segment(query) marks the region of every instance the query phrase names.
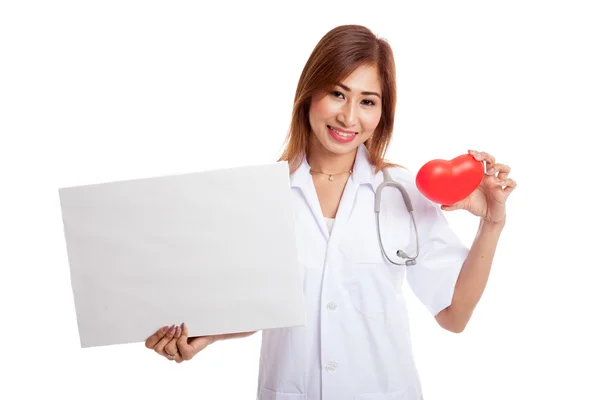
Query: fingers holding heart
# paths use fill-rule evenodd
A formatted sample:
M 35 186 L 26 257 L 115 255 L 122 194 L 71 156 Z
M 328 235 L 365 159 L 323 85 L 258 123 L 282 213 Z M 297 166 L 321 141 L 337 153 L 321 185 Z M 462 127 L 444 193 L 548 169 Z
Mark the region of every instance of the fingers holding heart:
M 485 167 L 486 169 L 486 173 L 495 163 L 495 157 L 485 152 L 481 152 L 474 150 L 469 150 L 469 154 L 471 154 L 476 160 L 484 162 Z
M 499 184 L 503 186 L 503 190 L 506 195 L 508 195 L 516 188 L 517 184 L 514 180 L 509 178 L 509 179 L 504 180 L 499 182 Z
M 480 152 L 473 150 L 469 150 L 469 152 L 476 160 L 484 162 L 485 166 L 485 174 L 489 176 L 495 176 L 496 182 L 502 189 L 506 195 L 510 194 L 517 186 L 516 182 L 508 177 L 511 171 L 511 167 L 505 164 L 500 163 L 496 163 L 495 157 L 488 153 L 484 152 Z
M 488 153 L 484 152 L 480 152 L 473 150 L 469 150 L 469 152 L 476 160 L 484 162 L 486 167 L 485 172 L 486 175 L 492 176 L 497 174 L 498 181 L 503 181 L 507 179 L 511 169 L 507 164 L 496 163 L 496 160 L 494 156 Z
M 508 165 L 507 165 L 499 163 L 493 165 L 487 170 L 487 174 L 490 175 L 495 175 L 497 172 L 497 177 L 499 181 L 502 181 L 507 179 L 511 169 Z
M 508 176 L 511 170 L 511 169 L 508 165 L 497 163 L 492 166 L 486 173 L 490 178 L 490 182 L 493 186 L 494 183 L 502 189 L 509 188 L 508 193 L 509 193 L 516 187 L 516 183 L 513 179 L 509 179 Z
M 497 173 L 496 179 L 496 183 L 504 192 L 507 196 L 516 188 L 517 184 L 513 179 L 508 178 L 511 168 L 507 165 L 498 163 L 493 165 L 487 172 L 488 175 L 493 176 Z
M 460 201 L 462 202 L 458 202 L 452 205 L 441 205 L 441 209 L 445 211 L 452 211 L 466 208 L 464 202 Z

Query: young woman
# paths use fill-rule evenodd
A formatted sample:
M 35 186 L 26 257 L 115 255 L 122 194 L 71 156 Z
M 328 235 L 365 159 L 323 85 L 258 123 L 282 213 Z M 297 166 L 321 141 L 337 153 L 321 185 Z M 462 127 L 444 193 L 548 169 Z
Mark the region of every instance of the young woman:
M 414 176 L 401 166 L 384 162 L 384 156 L 392 135 L 396 98 L 395 65 L 390 45 L 365 27 L 350 25 L 337 27 L 326 34 L 317 45 L 304 68 L 298 84 L 290 129 L 281 159 L 289 162 L 294 205 L 297 242 L 304 278 L 307 318 L 307 326 L 263 331 L 259 373 L 258 399 L 421 399 L 422 392 L 412 353 L 407 311 L 402 294 L 402 284 L 405 279 L 442 328 L 456 333 L 463 331 L 485 288 L 497 244 L 505 223 L 505 202 L 517 183 L 508 177 L 510 169 L 485 152 L 469 151 L 476 159 L 486 163 L 487 171 L 479 186 L 467 199 L 451 206 L 437 206 L 422 196 L 415 186 Z M 176 362 L 188 360 L 214 341 L 250 335 L 254 332 L 217 336 L 188 338 L 186 325 L 179 327 L 164 327 L 148 338 L 145 346 Z M 467 210 L 480 219 L 479 229 L 470 249 L 464 246 L 448 225 L 441 210 Z M 382 244 L 380 248 L 377 219 L 374 209 L 376 189 L 383 180 L 383 168 L 388 170 L 392 178 L 406 188 L 413 205 L 416 231 L 399 190 L 387 189 L 382 192 L 380 225 Z M 398 248 L 416 259 L 416 265 L 401 265 L 407 260 L 395 255 Z

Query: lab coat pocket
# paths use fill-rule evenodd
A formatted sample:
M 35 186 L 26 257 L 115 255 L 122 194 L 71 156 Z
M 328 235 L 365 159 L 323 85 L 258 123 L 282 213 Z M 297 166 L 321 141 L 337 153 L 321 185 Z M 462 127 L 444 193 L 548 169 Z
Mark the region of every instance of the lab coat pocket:
M 348 232 L 343 237 L 339 247 L 341 252 L 349 263 L 358 264 L 383 264 L 394 265 L 390 260 L 394 262 L 401 262 L 405 261 L 396 254 L 399 249 L 410 255 L 414 254 L 416 247 L 416 242 L 414 237 L 410 235 L 408 227 L 396 220 L 389 220 L 383 221 L 379 233 L 376 224 L 375 217 L 370 218 L 365 218 L 361 221 L 354 221 L 348 227 Z M 385 251 L 385 256 L 382 251 L 382 246 Z
M 381 251 L 380 247 L 374 244 L 352 242 L 340 248 L 342 252 L 349 262 L 362 265 L 367 264 L 383 264 L 387 261 Z
M 374 227 L 372 223 L 356 226 L 350 226 L 347 232 L 342 239 L 339 245 L 339 249 L 349 264 L 381 264 L 385 262 L 379 243 L 376 229 Z
M 404 267 L 385 262 L 381 251 L 378 252 L 371 249 L 364 252 L 356 249 L 356 254 L 361 256 L 355 256 L 353 262 L 348 261 L 343 267 L 343 283 L 349 297 L 357 311 L 367 316 L 377 316 L 382 314 L 395 303 L 397 294 L 402 283 L 404 274 Z
M 263 388 L 257 400 L 306 400 L 306 394 L 292 393 L 278 392 L 265 388 Z
M 392 268 L 386 263 L 377 241 L 363 240 L 361 244 L 358 240 L 352 246 L 351 241 L 340 249 L 347 261 L 343 268 L 344 285 L 351 302 L 358 312 L 369 318 L 379 318 L 383 316 L 388 304 L 394 300 L 396 283 L 400 275 L 398 268 Z
M 339 250 L 345 261 L 343 267 L 344 285 L 347 293 L 352 303 L 358 312 L 371 319 L 381 319 L 395 302 L 396 288 L 402 279 L 404 269 L 389 262 L 382 252 L 378 236 L 375 217 L 369 214 L 356 216 L 349 224 L 345 233 L 339 245 Z M 397 237 L 391 237 L 382 230 L 383 237 L 395 241 L 391 245 L 398 244 Z M 389 245 L 385 247 L 387 255 L 391 257 L 391 248 Z
M 384 309 L 384 305 L 380 294 L 376 291 L 371 282 L 368 282 L 369 278 L 367 274 L 364 279 L 356 280 L 348 280 L 345 285 L 352 303 L 357 310 L 361 313 L 368 316 L 383 313 Z

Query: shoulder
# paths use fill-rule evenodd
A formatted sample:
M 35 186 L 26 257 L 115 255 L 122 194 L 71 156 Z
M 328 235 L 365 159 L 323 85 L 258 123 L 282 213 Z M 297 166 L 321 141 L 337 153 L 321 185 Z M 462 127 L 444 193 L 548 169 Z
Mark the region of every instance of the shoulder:
M 415 183 L 416 174 L 409 170 L 405 168 L 396 166 L 395 166 L 385 168 L 389 172 L 393 179 L 403 184 L 412 185 L 416 188 Z
M 405 188 L 409 195 L 415 211 L 422 211 L 427 210 L 431 211 L 432 208 L 437 208 L 437 205 L 433 202 L 425 197 L 418 189 L 416 185 L 416 173 L 402 167 L 395 166 L 386 168 L 389 171 L 390 175 L 394 181 L 401 184 Z

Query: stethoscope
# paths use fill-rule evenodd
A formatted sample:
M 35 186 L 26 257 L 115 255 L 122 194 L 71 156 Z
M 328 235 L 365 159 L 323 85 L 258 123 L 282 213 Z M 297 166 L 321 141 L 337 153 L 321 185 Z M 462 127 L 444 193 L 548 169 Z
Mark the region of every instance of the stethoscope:
M 377 187 L 375 195 L 375 211 L 377 218 L 377 228 L 379 244 L 383 254 L 387 260 L 396 265 L 401 265 L 412 266 L 416 265 L 416 260 L 419 254 L 419 241 L 418 232 L 413 212 L 413 206 L 407 191 L 401 184 L 393 180 L 387 169 L 383 169 L 384 181 Z M 405 263 L 399 263 L 394 261 L 389 258 L 384 248 L 381 236 L 379 216 L 380 218 L 381 191 L 386 187 L 395 187 L 401 192 L 405 205 L 410 215 L 415 232 L 417 249 L 414 257 L 409 256 L 401 249 L 397 250 L 396 255 L 405 260 Z

